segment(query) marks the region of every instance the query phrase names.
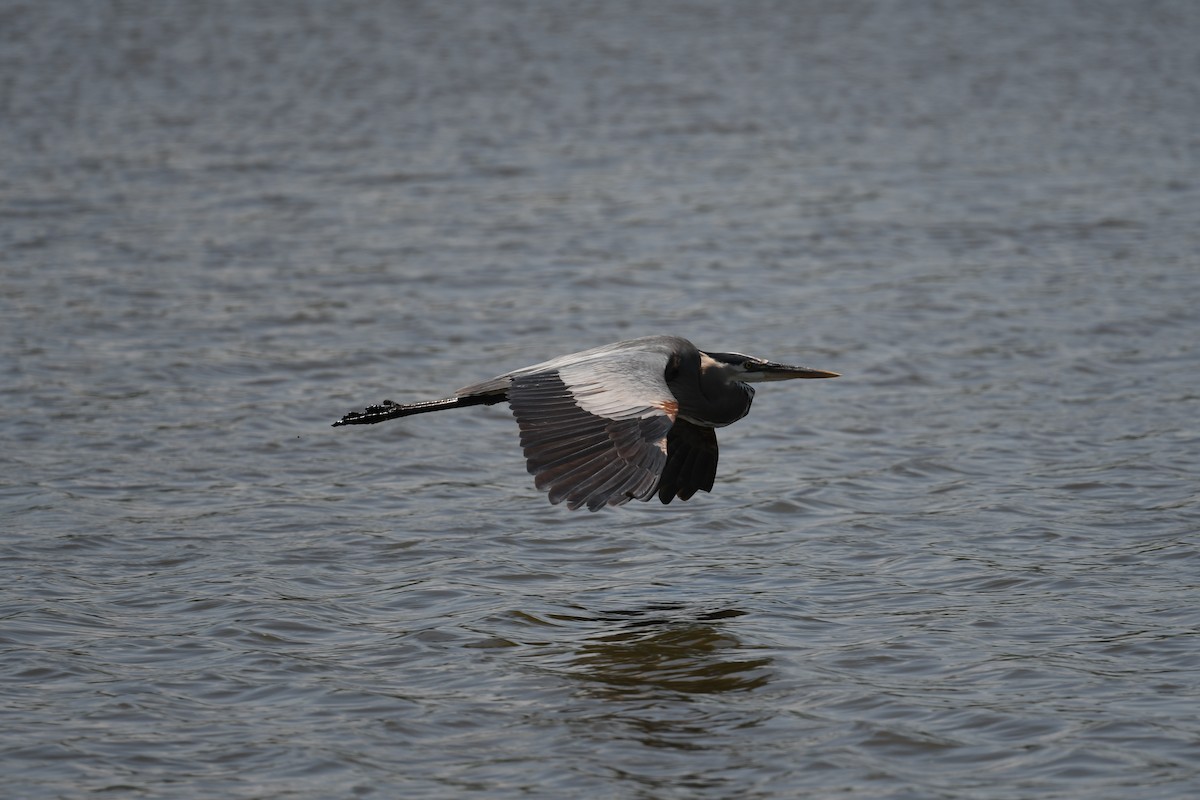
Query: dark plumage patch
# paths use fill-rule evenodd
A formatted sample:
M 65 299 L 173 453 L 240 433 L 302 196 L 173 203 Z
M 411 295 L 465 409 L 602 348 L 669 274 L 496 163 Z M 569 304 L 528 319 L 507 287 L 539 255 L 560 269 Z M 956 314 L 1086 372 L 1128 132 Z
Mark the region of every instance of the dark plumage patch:
M 677 497 L 685 502 L 699 490 L 710 492 L 714 484 L 718 460 L 718 445 L 714 429 L 693 424 L 681 418 L 676 420 L 669 433 L 667 441 L 667 459 L 656 491 L 662 503 L 667 504 Z
M 676 352 L 671 354 L 664 370 L 664 379 L 666 383 L 670 384 L 678 378 L 680 372 L 682 360 L 680 354 Z

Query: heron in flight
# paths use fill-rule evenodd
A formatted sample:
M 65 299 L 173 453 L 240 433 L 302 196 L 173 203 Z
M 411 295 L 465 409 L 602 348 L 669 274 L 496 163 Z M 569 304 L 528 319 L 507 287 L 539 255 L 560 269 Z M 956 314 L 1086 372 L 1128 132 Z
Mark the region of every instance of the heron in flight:
M 571 511 L 585 505 L 590 511 L 656 496 L 664 503 L 691 498 L 697 490 L 712 491 L 719 456 L 715 428 L 729 425 L 748 414 L 754 395 L 753 382 L 839 377 L 838 373 L 778 363 L 742 354 L 700 351 L 687 339 L 671 336 L 652 336 L 614 343 L 529 366 L 460 389 L 449 398 L 400 405 L 389 400 L 342 417 L 334 426 L 376 423 L 410 415 L 508 401 L 520 428 L 520 439 L 529 470 L 538 488 L 548 492 L 552 505 L 565 501 Z

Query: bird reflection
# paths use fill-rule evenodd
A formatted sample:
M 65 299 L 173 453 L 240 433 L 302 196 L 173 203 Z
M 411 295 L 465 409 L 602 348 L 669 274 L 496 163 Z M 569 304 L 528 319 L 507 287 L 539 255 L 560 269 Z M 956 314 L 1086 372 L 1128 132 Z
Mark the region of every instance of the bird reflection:
M 746 657 L 748 648 L 736 637 L 711 622 L 743 613 L 734 611 L 713 612 L 688 621 L 670 620 L 658 615 L 645 616 L 652 611 L 664 611 L 665 606 L 640 612 L 619 612 L 611 616 L 624 617 L 621 627 L 590 639 L 579 647 L 571 663 L 577 676 L 591 683 L 590 692 L 609 697 L 670 693 L 692 695 L 745 691 L 765 685 L 770 677 L 770 657 Z

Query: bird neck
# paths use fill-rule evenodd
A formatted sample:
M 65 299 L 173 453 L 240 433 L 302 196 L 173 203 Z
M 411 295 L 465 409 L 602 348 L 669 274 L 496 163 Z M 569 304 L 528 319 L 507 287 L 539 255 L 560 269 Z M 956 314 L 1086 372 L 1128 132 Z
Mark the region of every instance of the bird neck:
M 680 405 L 679 415 L 692 423 L 706 427 L 723 427 L 739 420 L 749 412 L 754 396 L 754 388 L 743 382 L 734 380 L 714 370 L 699 371 L 693 381 L 687 381 L 686 385 L 694 388 L 690 390 L 674 390 Z

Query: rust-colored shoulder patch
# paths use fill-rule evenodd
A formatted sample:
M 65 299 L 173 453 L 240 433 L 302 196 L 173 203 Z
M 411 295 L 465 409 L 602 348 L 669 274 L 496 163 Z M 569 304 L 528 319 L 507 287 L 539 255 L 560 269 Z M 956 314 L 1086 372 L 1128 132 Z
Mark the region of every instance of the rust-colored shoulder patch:
M 677 401 L 673 400 L 667 400 L 660 403 L 656 403 L 655 406 L 665 411 L 672 421 L 676 419 L 679 409 L 679 405 Z

